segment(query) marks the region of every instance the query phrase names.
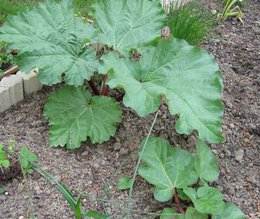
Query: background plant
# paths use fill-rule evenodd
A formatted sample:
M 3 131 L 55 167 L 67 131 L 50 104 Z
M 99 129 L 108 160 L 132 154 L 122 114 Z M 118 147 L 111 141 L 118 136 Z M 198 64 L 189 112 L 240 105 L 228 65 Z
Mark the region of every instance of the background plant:
M 169 201 L 174 198 L 178 206 L 179 213 L 172 209 L 168 208 L 164 209 L 161 218 L 164 219 L 173 217 L 177 219 L 182 218 L 194 218 L 199 219 L 208 218 L 209 214 L 213 218 L 219 218 L 226 219 L 230 218 L 235 219 L 241 219 L 246 217 L 244 215 L 234 204 L 224 203 L 222 194 L 219 190 L 208 185 L 208 183 L 217 180 L 219 174 L 219 170 L 216 158 L 207 145 L 199 140 L 196 146 L 196 152 L 194 155 L 182 149 L 173 147 L 163 138 L 150 137 L 143 153 L 140 158 L 144 161 L 143 165 L 139 168 L 139 174 L 150 183 L 156 186 L 154 193 L 155 199 L 161 202 Z M 193 205 L 184 210 L 179 202 L 179 193 L 183 194 L 192 201 Z M 161 177 L 155 177 L 159 175 Z
M 168 15 L 166 20 L 165 25 L 169 26 L 171 33 L 173 37 L 181 39 L 185 39 L 189 44 L 194 45 L 199 45 L 202 41 L 207 35 L 210 29 L 212 28 L 214 19 L 210 13 L 204 12 L 202 8 L 202 4 L 198 1 L 191 1 L 191 2 L 184 4 L 178 7 L 174 7 L 174 5 L 170 5 Z
M 243 12 L 242 12 L 241 8 L 244 4 L 245 0 L 226 0 L 225 2 L 225 6 L 222 13 L 218 14 L 218 18 L 224 20 L 228 19 L 230 17 L 237 17 L 243 25 L 243 19 L 242 21 L 243 16 Z

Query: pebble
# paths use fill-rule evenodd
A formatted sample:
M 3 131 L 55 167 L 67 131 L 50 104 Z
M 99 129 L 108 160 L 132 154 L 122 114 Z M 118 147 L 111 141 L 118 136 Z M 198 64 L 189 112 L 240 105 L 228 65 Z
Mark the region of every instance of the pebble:
M 80 155 L 84 156 L 88 156 L 89 152 L 87 150 L 85 151 Z
M 211 9 L 211 12 L 214 16 L 217 12 L 217 11 L 213 9 L 212 11 Z
M 235 160 L 239 162 L 242 162 L 244 154 L 244 150 L 243 149 L 239 149 L 239 150 L 235 152 Z
M 230 125 L 231 130 L 232 129 L 236 128 L 235 127 L 235 126 L 232 122 Z
M 120 150 L 122 146 L 120 142 L 116 142 L 113 146 L 113 148 L 115 151 L 119 151 Z
M 129 150 L 125 148 L 121 148 L 119 152 L 121 156 L 122 155 L 127 155 L 129 152 Z

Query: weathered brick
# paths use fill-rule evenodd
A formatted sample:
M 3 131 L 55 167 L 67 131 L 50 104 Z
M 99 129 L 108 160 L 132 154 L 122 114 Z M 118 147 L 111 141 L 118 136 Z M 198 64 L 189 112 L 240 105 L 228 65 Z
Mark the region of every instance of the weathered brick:
M 19 71 L 17 74 L 23 78 L 24 92 L 27 95 L 31 93 L 35 92 L 41 89 L 43 85 L 40 83 L 37 77 L 38 69 L 34 69 L 28 74 L 23 73 Z

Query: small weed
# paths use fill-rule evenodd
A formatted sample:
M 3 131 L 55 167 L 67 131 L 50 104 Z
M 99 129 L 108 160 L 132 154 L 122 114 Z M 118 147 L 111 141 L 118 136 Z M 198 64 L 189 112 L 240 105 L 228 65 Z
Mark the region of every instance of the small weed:
M 246 1 L 244 0 L 226 0 L 224 9 L 222 13 L 218 14 L 218 19 L 221 20 L 226 20 L 230 17 L 237 17 L 240 21 L 243 25 L 244 24 L 242 19 L 243 17 L 243 13 L 241 9 L 242 6 L 246 4 Z

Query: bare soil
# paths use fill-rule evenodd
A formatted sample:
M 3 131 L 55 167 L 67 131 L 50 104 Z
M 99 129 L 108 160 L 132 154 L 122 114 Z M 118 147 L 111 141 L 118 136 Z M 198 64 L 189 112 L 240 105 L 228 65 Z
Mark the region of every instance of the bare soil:
M 202 46 L 216 57 L 223 74 L 224 84 L 223 100 L 225 107 L 225 113 L 223 127 L 223 133 L 226 139 L 225 143 L 211 146 L 218 159 L 221 169 L 220 179 L 214 184 L 224 193 L 225 200 L 233 203 L 240 207 L 249 218 L 256 219 L 260 217 L 260 94 L 260 1 L 249 1 L 249 6 L 245 13 L 244 26 L 235 18 L 219 24 L 212 32 L 213 38 L 204 42 Z M 132 111 L 123 107 L 123 123 L 119 125 L 116 135 L 108 142 L 94 146 L 87 140 L 77 152 L 48 147 L 48 124 L 43 115 L 43 108 L 47 98 L 57 87 L 44 87 L 41 91 L 28 97 L 22 102 L 0 115 L 0 142 L 7 144 L 12 140 L 16 141 L 18 147 L 27 146 L 38 155 L 40 165 L 64 184 L 76 195 L 83 194 L 83 207 L 87 210 L 93 209 L 113 214 L 113 218 L 122 218 L 126 209 L 127 197 L 127 192 L 118 190 L 115 185 L 119 178 L 126 175 L 131 176 L 137 159 L 140 143 L 147 134 L 154 115 L 150 115 L 144 118 L 140 118 Z M 65 218 L 73 218 L 73 214 L 63 198 L 52 185 L 35 173 L 28 178 L 36 217 L 40 219 Z M 7 192 L 0 196 L 0 219 L 29 218 L 29 194 L 22 180 L 16 178 L 4 184 Z M 174 201 L 162 204 L 153 199 L 153 187 L 145 182 L 142 178 L 137 177 L 133 195 L 133 218 L 158 218 L 154 213 L 159 213 L 163 207 L 175 206 Z M 194 151 L 195 141 L 195 134 L 190 136 L 178 135 L 174 128 L 175 118 L 168 113 L 167 106 L 163 105 L 160 110 L 159 116 L 152 135 L 166 137 L 173 145 Z M 219 1 L 210 1 L 209 9 L 220 9 Z

